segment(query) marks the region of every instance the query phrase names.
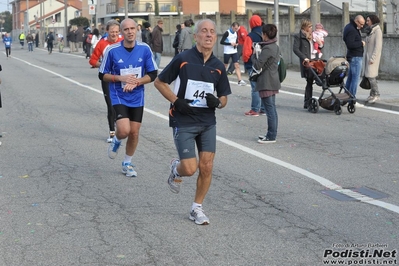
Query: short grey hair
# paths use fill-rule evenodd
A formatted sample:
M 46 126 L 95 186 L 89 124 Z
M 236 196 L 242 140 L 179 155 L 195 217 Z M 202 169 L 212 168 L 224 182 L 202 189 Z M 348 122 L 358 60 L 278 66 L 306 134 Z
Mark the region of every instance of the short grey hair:
M 111 26 L 115 26 L 115 25 L 120 27 L 120 23 L 116 20 L 112 19 L 108 21 L 106 25 L 106 30 L 108 31 Z
M 214 28 L 216 32 L 216 25 L 214 21 L 210 19 L 203 19 L 198 21 L 197 21 L 194 26 L 194 34 L 197 34 L 199 31 L 199 25 L 202 24 L 202 23 L 207 21 L 212 23 L 214 27 Z

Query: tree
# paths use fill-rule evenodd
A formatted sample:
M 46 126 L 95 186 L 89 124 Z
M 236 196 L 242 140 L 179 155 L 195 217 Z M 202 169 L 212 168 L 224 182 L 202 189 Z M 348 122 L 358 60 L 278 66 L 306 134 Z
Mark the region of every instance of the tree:
M 69 20 L 69 24 L 72 25 L 74 25 L 86 27 L 90 26 L 90 20 L 85 17 L 81 17 L 83 16 L 79 17 Z
M 3 30 L 5 32 L 11 32 L 12 30 L 12 16 L 10 12 L 9 11 L 5 11 L 1 13 L 0 14 L 0 15 L 4 21 L 2 24 Z

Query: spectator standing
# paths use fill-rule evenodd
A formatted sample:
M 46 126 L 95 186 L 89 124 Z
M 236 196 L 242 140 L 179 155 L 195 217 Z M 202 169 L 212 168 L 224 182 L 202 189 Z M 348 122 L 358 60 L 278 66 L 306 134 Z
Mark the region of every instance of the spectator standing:
M 152 31 L 151 24 L 148 22 L 144 22 L 143 25 L 144 29 L 142 29 L 142 42 L 147 43 L 151 48 L 152 42 Z
M 346 45 L 347 49 L 346 59 L 350 64 L 346 82 L 346 87 L 353 96 L 356 97 L 357 88 L 361 72 L 363 57 L 365 43 L 362 39 L 360 31 L 363 27 L 365 22 L 363 15 L 356 15 L 355 19 L 351 19 L 349 24 L 346 25 L 343 31 L 343 39 Z
M 25 48 L 24 47 L 25 36 L 24 32 L 21 32 L 19 36 L 20 46 L 21 44 L 21 49 Z
M 181 24 L 177 24 L 176 26 L 176 30 L 174 40 L 172 46 L 175 50 L 175 57 L 179 52 L 179 47 L 178 49 L 180 38 L 180 37 L 182 29 Z
M 34 39 L 32 34 L 30 33 L 28 33 L 27 37 L 26 35 L 26 39 L 28 46 L 28 50 L 29 52 L 33 52 L 33 43 Z
M 114 20 L 108 20 L 106 27 L 106 37 L 101 38 L 97 43 L 90 58 L 89 62 L 92 68 L 99 68 L 101 64 L 101 60 L 105 51 L 108 46 L 120 41 L 124 39 L 120 35 L 120 25 L 118 21 Z M 115 135 L 115 124 L 116 118 L 115 111 L 112 105 L 109 90 L 109 82 L 102 80 L 101 85 L 103 92 L 104 97 L 107 107 L 107 117 L 109 128 L 109 134 L 107 140 L 108 143 L 110 143 Z
M 78 51 L 77 44 L 77 26 L 73 25 L 71 28 L 70 32 L 68 33 L 67 38 L 69 42 L 70 46 L 70 49 L 69 53 L 77 52 Z
M 200 225 L 209 224 L 209 219 L 203 211 L 202 205 L 211 184 L 213 164 L 216 148 L 216 123 L 215 110 L 225 107 L 227 103 L 227 97 L 231 91 L 225 68 L 218 58 L 213 55 L 213 48 L 217 40 L 216 25 L 213 21 L 207 19 L 196 22 L 194 32 L 194 37 L 196 41 L 196 46 L 186 52 L 180 53 L 167 65 L 153 84 L 171 104 L 169 114 L 169 124 L 173 130 L 173 136 L 179 159 L 172 159 L 168 181 L 171 192 L 179 193 L 183 176 L 192 176 L 199 169 L 196 192 L 189 216 L 189 219 Z M 169 85 L 176 79 L 180 80 L 178 88 L 172 90 Z M 195 146 L 197 146 L 200 161 L 197 161 Z M 214 96 L 215 91 L 217 96 Z
M 301 77 L 306 79 L 306 84 L 304 96 L 304 109 L 308 109 L 310 100 L 312 99 L 313 85 L 315 77 L 309 68 L 304 66 L 302 62 L 309 62 L 310 59 L 315 59 L 317 54 L 313 53 L 314 47 L 312 32 L 313 27 L 312 22 L 308 19 L 304 19 L 301 23 L 301 28 L 298 34 L 295 34 L 294 37 L 293 52 L 298 56 L 299 60 L 300 67 Z M 319 39 L 318 47 L 321 51 L 323 45 Z
M 11 57 L 11 53 L 12 39 L 9 35 L 9 33 L 6 33 L 4 39 L 3 37 L 3 42 L 5 45 L 6 54 L 7 58 L 10 57 Z
M 163 28 L 163 21 L 158 19 L 157 26 L 155 26 L 152 32 L 152 47 L 154 59 L 158 67 L 160 66 L 161 57 L 163 50 L 163 40 L 162 36 Z
M 237 55 L 238 38 L 237 33 L 239 26 L 238 22 L 234 22 L 231 26 L 224 34 L 221 39 L 220 44 L 222 44 L 224 48 L 224 60 L 225 68 L 227 68 L 229 63 L 230 58 L 232 59 L 232 63 L 234 63 L 235 68 L 237 77 L 238 79 L 238 85 L 242 86 L 246 85 L 245 81 L 241 79 L 241 72 L 239 64 L 238 53 Z
M 193 33 L 193 29 L 192 29 L 190 20 L 186 20 L 184 23 L 184 27 L 182 27 L 182 28 L 180 36 L 178 48 L 179 52 L 181 52 L 192 48 L 193 46 L 193 38 L 194 40 Z
M 88 35 L 91 34 L 91 28 L 89 27 L 87 27 L 82 34 L 82 49 L 83 51 L 81 52 L 87 54 L 87 38 Z
M 380 19 L 375 15 L 369 15 L 366 19 L 367 28 L 366 29 L 367 37 L 366 35 L 365 44 L 364 61 L 362 70 L 362 76 L 367 77 L 369 81 L 371 86 L 370 95 L 365 101 L 369 103 L 374 103 L 380 99 L 380 93 L 379 91 L 376 77 L 378 76 L 380 60 L 381 56 L 383 41 L 383 36 L 382 31 L 379 25 Z
M 243 45 L 245 38 L 248 34 L 247 30 L 246 30 L 245 26 L 241 25 L 240 25 L 238 30 L 237 33 L 238 40 L 237 53 L 238 61 L 242 55 Z M 232 75 L 235 69 L 234 62 L 231 62 L 228 69 L 227 73 L 228 75 Z
M 259 136 L 258 143 L 264 144 L 267 143 L 272 143 L 276 142 L 278 123 L 278 117 L 275 102 L 276 95 L 281 87 L 278 70 L 278 66 L 280 58 L 280 50 L 278 45 L 276 44 L 277 40 L 277 27 L 273 24 L 267 24 L 262 26 L 262 36 L 264 41 L 261 52 L 258 58 L 253 54 L 251 58 L 253 65 L 256 69 L 263 69 L 263 70 L 257 80 L 256 86 L 256 90 L 259 94 L 265 109 L 267 120 L 267 134 Z
M 258 15 L 254 15 L 250 18 L 249 23 L 251 31 L 246 37 L 244 41 L 243 48 L 242 57 L 244 62 L 244 66 L 247 72 L 247 73 L 251 74 L 253 70 L 252 69 L 252 62 L 251 57 L 253 53 L 253 44 L 262 41 L 262 20 Z M 259 114 L 265 115 L 265 110 L 258 92 L 255 90 L 256 86 L 256 82 L 250 80 L 251 88 L 251 107 L 250 111 L 243 113 L 247 116 L 259 117 Z
M 39 40 L 40 32 L 36 32 L 35 39 L 35 41 L 36 49 L 39 45 Z
M 137 28 L 136 41 L 142 42 L 142 26 L 143 25 L 139 24 L 138 23 Z
M 47 36 L 46 39 L 47 44 L 48 54 L 52 54 L 53 46 L 54 36 L 52 31 L 50 31 Z
M 85 41 L 84 39 L 85 45 L 86 59 L 89 58 L 90 58 L 91 52 L 91 48 L 92 44 L 91 44 L 93 36 L 93 34 L 92 34 L 90 29 L 89 29 L 87 30 L 86 31 L 86 36 Z
M 101 36 L 98 29 L 96 28 L 94 28 L 92 34 L 91 45 L 93 52 L 98 42 L 101 38 Z
M 108 155 L 111 159 L 115 158 L 120 147 L 123 139 L 127 138 L 126 147 L 126 154 L 122 164 L 122 172 L 129 177 L 135 177 L 137 174 L 131 161 L 137 147 L 139 139 L 139 132 L 142 120 L 144 107 L 144 85 L 153 81 L 157 75 L 157 66 L 154 62 L 150 48 L 141 42 L 136 42 L 137 24 L 134 20 L 127 18 L 121 22 L 121 28 L 124 40 L 109 46 L 105 52 L 103 60 L 99 70 L 99 78 L 104 81 L 109 82 L 111 100 L 116 113 L 116 133 L 110 144 L 108 151 Z

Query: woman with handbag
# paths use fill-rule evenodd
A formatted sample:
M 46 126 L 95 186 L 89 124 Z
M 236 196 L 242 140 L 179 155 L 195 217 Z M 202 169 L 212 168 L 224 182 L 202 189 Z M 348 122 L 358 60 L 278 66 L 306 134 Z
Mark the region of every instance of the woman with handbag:
M 312 99 L 313 91 L 313 85 L 315 78 L 313 74 L 310 69 L 304 66 L 303 62 L 306 61 L 307 63 L 312 59 L 316 59 L 316 54 L 312 53 L 314 45 L 312 33 L 313 31 L 313 27 L 312 22 L 308 19 L 304 19 L 301 23 L 301 28 L 298 34 L 295 34 L 294 37 L 293 52 L 299 57 L 300 63 L 300 67 L 301 77 L 306 79 L 306 84 L 304 96 L 304 109 L 308 109 L 310 100 Z M 319 49 L 323 49 L 323 44 L 320 40 L 316 40 Z
M 276 44 L 277 40 L 277 27 L 273 24 L 267 24 L 262 26 L 262 33 L 263 45 L 259 55 L 257 58 L 255 48 L 254 53 L 251 58 L 254 69 L 263 69 L 257 80 L 255 90 L 259 92 L 259 95 L 264 106 L 267 119 L 267 134 L 259 136 L 258 143 L 264 144 L 276 142 L 278 122 L 278 117 L 275 102 L 276 95 L 281 87 L 278 70 L 278 66 L 280 59 L 280 50 L 278 45 Z
M 377 83 L 376 77 L 378 76 L 380 60 L 381 56 L 383 38 L 382 31 L 379 25 L 380 19 L 375 15 L 369 15 L 366 19 L 366 23 L 368 27 L 365 30 L 367 34 L 365 41 L 365 46 L 363 60 L 362 76 L 366 77 L 369 81 L 370 85 L 370 96 L 366 99 L 366 103 L 373 103 L 380 99 L 380 95 Z

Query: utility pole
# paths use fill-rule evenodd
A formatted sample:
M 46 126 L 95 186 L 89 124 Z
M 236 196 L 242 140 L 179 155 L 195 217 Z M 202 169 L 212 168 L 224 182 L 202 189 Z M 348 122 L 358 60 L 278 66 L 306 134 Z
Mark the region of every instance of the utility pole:
M 29 0 L 26 0 L 26 7 L 27 5 L 26 14 L 26 28 L 25 28 L 27 35 L 29 32 Z
M 123 1 L 125 2 L 125 19 L 129 18 L 128 17 L 128 0 Z
M 277 45 L 279 45 L 279 35 L 280 37 L 279 30 L 279 0 L 274 0 L 274 24 L 276 25 L 277 29 L 277 37 L 276 35 L 277 41 Z
M 313 24 L 314 25 L 319 22 L 318 19 L 317 10 L 318 12 L 317 7 L 317 0 L 311 0 L 311 20 Z
M 64 35 L 63 33 L 64 39 L 64 46 L 66 46 L 66 42 L 67 38 L 66 37 L 68 33 L 68 23 L 67 8 L 68 6 L 67 1 L 69 0 L 64 0 Z

